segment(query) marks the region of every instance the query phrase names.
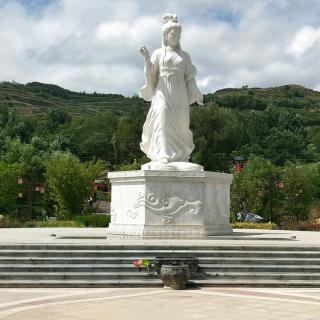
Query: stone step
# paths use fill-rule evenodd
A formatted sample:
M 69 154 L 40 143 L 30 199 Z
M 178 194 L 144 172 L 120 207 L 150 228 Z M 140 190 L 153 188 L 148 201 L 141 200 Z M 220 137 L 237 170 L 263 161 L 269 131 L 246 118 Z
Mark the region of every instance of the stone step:
M 267 245 L 195 245 L 183 245 L 179 244 L 173 245 L 123 245 L 88 245 L 66 244 L 10 244 L 4 245 L 3 243 L 0 247 L 0 252 L 3 250 L 35 250 L 56 251 L 61 250 L 66 251 L 71 250 L 82 251 L 103 250 L 120 251 L 126 250 L 155 251 L 163 250 L 172 252 L 181 250 L 194 251 L 316 251 L 320 252 L 320 246 L 283 246 L 279 245 L 275 246 Z
M 285 279 L 287 280 L 279 279 L 234 279 L 236 278 L 228 279 L 212 278 L 210 279 L 200 279 L 194 280 L 194 283 L 202 287 L 210 286 L 223 287 L 231 286 L 232 287 L 273 287 L 271 288 L 278 287 L 309 287 L 320 288 L 320 280 L 293 280 Z
M 37 288 L 60 287 L 80 288 L 93 287 L 161 287 L 163 286 L 161 279 L 126 279 L 104 280 L 71 280 L 66 279 L 62 280 L 0 280 L 0 288 L 29 288 L 33 287 Z M 320 280 L 291 280 L 241 279 L 199 279 L 190 282 L 191 285 L 206 287 L 226 287 L 230 286 L 253 287 L 301 287 L 320 288 Z
M 75 272 L 73 273 L 80 272 L 127 272 L 125 271 L 132 272 L 139 272 L 139 269 L 135 267 L 131 264 L 62 264 L 50 265 L 44 264 L 40 265 L 20 264 L 0 264 L 0 273 L 3 272 Z
M 26 288 L 37 287 L 35 288 L 46 287 L 61 287 L 63 288 L 68 287 L 72 288 L 95 287 L 162 287 L 163 285 L 161 279 L 143 279 L 118 279 L 104 280 L 106 279 L 98 280 L 93 279 L 87 280 L 80 279 L 74 280 L 67 279 L 59 280 L 54 280 L 50 279 L 40 280 L 35 279 L 31 280 L 7 279 L 3 280 L 0 279 L 0 288 L 15 288 L 19 287 Z
M 206 264 L 221 264 L 226 265 L 231 264 L 235 265 L 236 264 L 245 264 L 250 265 L 254 264 L 267 265 L 320 265 L 320 258 L 307 258 L 301 257 L 297 258 L 269 257 L 271 258 L 259 257 L 250 257 L 252 258 L 244 257 L 221 257 L 223 258 L 217 257 L 205 257 L 203 258 L 199 258 L 199 263 Z
M 53 280 L 90 280 L 94 281 L 99 280 L 110 280 L 119 279 L 123 280 L 128 279 L 157 279 L 157 276 L 150 275 L 144 272 L 137 272 L 133 271 L 129 272 L 94 272 L 89 272 L 44 272 L 0 272 L 0 280 L 40 280 L 44 281 Z M 192 275 L 191 280 L 197 282 L 198 280 L 231 279 L 235 280 L 246 279 L 255 280 L 253 279 L 262 280 L 315 280 L 320 281 L 320 273 L 310 273 L 312 274 L 291 272 L 290 273 L 278 272 L 206 272 L 205 274 L 201 273 L 195 274 Z
M 133 250 L 144 251 L 168 251 L 172 252 L 181 251 L 249 251 L 301 251 L 299 252 L 308 251 L 320 252 L 320 245 L 315 246 L 299 245 L 282 246 L 278 245 L 273 245 L 269 243 L 268 245 L 263 244 L 255 245 L 204 245 L 184 245 L 178 244 L 174 245 L 142 245 L 138 244 L 136 245 L 132 244 L 118 245 L 80 245 L 64 244 L 56 245 L 52 244 L 42 245 L 31 245 L 27 244 L 23 245 L 0 245 L 0 251 L 5 250 L 33 250 L 60 251 L 58 250 L 67 251 L 73 250 L 78 251 L 121 251 L 125 250 L 129 251 Z M 133 240 L 131 243 L 135 243 Z
M 8 279 L 33 280 L 31 279 L 42 280 L 62 280 L 60 279 L 81 280 L 90 279 L 94 280 L 98 280 L 127 279 L 140 279 L 138 278 L 147 279 L 159 278 L 157 276 L 150 275 L 146 272 L 140 272 L 136 270 L 130 270 L 132 271 L 116 272 L 91 272 L 93 271 L 85 272 L 66 272 L 68 271 L 60 272 L 0 272 L 0 280 Z
M 150 251 L 138 250 L 64 250 L 44 250 L 0 250 L 0 257 L 52 257 L 81 257 L 85 258 L 90 257 L 115 257 L 134 256 L 138 258 L 142 256 L 147 257 L 154 257 L 158 256 L 171 257 L 177 257 L 181 256 L 186 257 L 193 257 L 191 256 L 200 257 L 251 257 L 270 258 L 274 257 L 285 258 L 320 258 L 320 252 L 308 251 L 257 251 L 240 251 L 236 250 L 220 251 L 201 250 L 199 251 L 183 250 L 175 251 L 175 254 L 168 250 L 154 250 Z
M 119 264 L 57 264 L 53 265 L 43 264 L 34 265 L 26 264 L 0 264 L 0 272 L 75 272 L 73 273 L 82 272 L 139 272 L 139 269 L 130 264 L 121 263 Z M 252 265 L 248 265 L 244 264 L 240 265 L 207 264 L 200 264 L 199 266 L 201 272 L 245 272 L 249 273 L 254 272 L 267 272 L 271 273 L 276 272 L 293 272 L 320 273 L 320 266 L 306 265 L 302 266 L 290 265 L 258 265 L 260 264 Z
M 33 265 L 42 264 L 48 264 L 52 265 L 59 264 L 121 264 L 132 264 L 133 261 L 139 259 L 150 259 L 151 257 L 142 256 L 114 257 L 73 257 L 69 258 L 65 257 L 18 257 L 2 256 L 0 259 L 0 264 L 29 264 Z M 281 265 L 320 265 L 320 258 L 288 258 L 276 257 L 266 258 L 256 257 L 252 258 L 242 257 L 199 257 L 199 262 L 202 264 L 242 264 Z
M 198 274 L 192 274 L 192 281 L 199 285 L 218 286 L 238 285 L 245 286 L 305 286 L 320 287 L 320 247 L 292 247 L 280 246 L 276 247 L 242 246 L 181 246 L 173 248 L 169 248 L 164 245 L 158 246 L 135 245 L 125 246 L 75 245 L 0 245 L 0 287 L 38 287 L 60 286 L 65 287 L 86 287 L 95 286 L 99 287 L 118 286 L 160 286 L 161 282 L 157 276 L 149 275 L 145 270 L 141 272 L 131 264 L 133 260 L 144 258 L 152 259 L 156 257 L 198 257 L 201 269 Z
M 266 279 L 273 280 L 320 280 L 320 273 L 310 273 L 310 274 L 302 272 L 287 272 L 289 273 L 281 272 L 205 272 L 205 275 L 202 274 L 194 275 L 192 279 L 197 280 L 222 278 L 220 279 L 257 279 L 268 280 Z
M 146 259 L 151 257 L 97 257 L 99 258 L 93 257 L 86 257 L 88 258 L 80 257 L 74 257 L 70 258 L 64 257 L 52 257 L 54 258 L 46 257 L 13 257 L 5 256 L 0 258 L 0 264 L 21 264 L 36 265 L 47 264 L 51 265 L 60 264 L 94 264 L 92 265 L 99 264 L 132 264 L 133 261 L 139 259 Z
M 261 265 L 257 264 L 253 265 L 242 264 L 236 265 L 214 264 L 200 264 L 199 266 L 203 272 L 245 272 L 249 273 L 254 272 L 266 272 L 270 273 L 277 272 L 285 272 L 283 273 L 293 272 L 320 273 L 320 265 L 317 266 L 311 265 L 298 266 L 294 265 Z

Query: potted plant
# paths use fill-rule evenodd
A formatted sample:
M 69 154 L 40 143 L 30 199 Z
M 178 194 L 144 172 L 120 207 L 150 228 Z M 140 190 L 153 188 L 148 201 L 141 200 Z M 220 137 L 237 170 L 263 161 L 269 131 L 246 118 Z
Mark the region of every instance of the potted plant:
M 190 278 L 190 270 L 189 265 L 162 265 L 161 268 L 160 273 L 160 277 L 163 282 L 165 287 L 170 287 L 173 289 L 178 290 L 185 289 L 186 284 Z
M 186 284 L 190 278 L 192 272 L 198 272 L 198 259 L 193 257 L 157 257 L 153 260 L 145 259 L 133 260 L 133 266 L 137 268 L 141 271 L 144 269 L 148 271 L 149 275 L 158 275 L 164 284 L 165 287 L 170 287 L 176 290 L 184 289 Z

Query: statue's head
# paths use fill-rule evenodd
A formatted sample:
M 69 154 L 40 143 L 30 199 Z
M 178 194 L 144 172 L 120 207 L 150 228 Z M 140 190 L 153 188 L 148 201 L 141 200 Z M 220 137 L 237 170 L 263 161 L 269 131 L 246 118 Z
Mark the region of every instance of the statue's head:
M 165 14 L 162 19 L 163 23 L 162 33 L 163 45 L 165 46 L 176 47 L 180 48 L 180 40 L 182 28 L 181 27 L 177 20 L 177 16 L 174 14 Z

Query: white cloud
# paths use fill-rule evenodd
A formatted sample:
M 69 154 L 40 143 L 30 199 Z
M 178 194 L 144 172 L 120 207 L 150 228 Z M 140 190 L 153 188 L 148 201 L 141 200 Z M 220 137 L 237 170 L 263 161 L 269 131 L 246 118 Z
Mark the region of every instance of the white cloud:
M 288 50 L 288 52 L 299 58 L 300 57 L 308 50 L 313 47 L 316 42 L 320 39 L 320 29 L 316 29 L 310 26 L 305 26 L 295 34 L 293 40 L 290 44 Z
M 199 88 L 205 88 L 209 86 L 213 81 L 218 81 L 220 80 L 220 76 L 218 75 L 214 76 L 206 76 L 208 77 L 201 78 L 197 80 L 197 85 L 198 83 Z
M 187 6 L 185 1 L 173 0 L 158 1 L 136 0 L 92 0 L 88 1 L 70 0 L 57 0 L 35 13 L 25 8 L 18 0 L 0 1 L 0 81 L 4 80 L 21 82 L 38 81 L 54 83 L 73 90 L 121 93 L 127 95 L 135 94 L 144 81 L 143 72 L 143 60 L 138 52 L 138 46 L 145 45 L 152 51 L 161 45 L 161 15 L 166 12 L 176 12 L 183 28 L 182 45 L 183 49 L 189 52 L 198 70 L 198 84 L 205 93 L 229 86 L 241 86 L 245 84 L 256 87 L 273 86 L 289 83 L 295 83 L 314 88 L 320 88 L 319 69 L 320 27 L 318 18 L 320 14 L 320 2 L 316 0 L 309 0 L 308 5 L 298 0 L 231 1 L 215 0 L 189 0 Z

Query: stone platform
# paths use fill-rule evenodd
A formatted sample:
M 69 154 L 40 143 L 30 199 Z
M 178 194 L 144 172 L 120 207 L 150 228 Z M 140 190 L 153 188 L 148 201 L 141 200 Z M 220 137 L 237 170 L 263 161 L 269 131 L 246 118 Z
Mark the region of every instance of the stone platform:
M 171 236 L 176 237 L 198 237 L 214 235 L 224 235 L 231 234 L 232 230 L 229 223 L 230 205 L 230 186 L 232 179 L 232 175 L 223 173 L 200 171 L 166 171 L 140 170 L 138 171 L 114 172 L 108 174 L 112 185 L 111 224 L 107 230 L 107 234 L 165 237 Z
M 170 258 L 178 258 L 193 257 L 198 259 L 200 270 L 192 275 L 191 281 L 198 286 L 246 286 L 309 287 L 320 288 L 320 232 L 309 232 L 270 230 L 237 230 L 230 236 L 213 236 L 196 239 L 184 238 L 163 238 L 131 236 L 107 236 L 104 228 L 31 228 L 29 229 L 0 229 L 0 287 L 64 287 L 162 287 L 160 279 L 133 267 L 132 261 L 138 259 L 153 259 L 157 257 Z

